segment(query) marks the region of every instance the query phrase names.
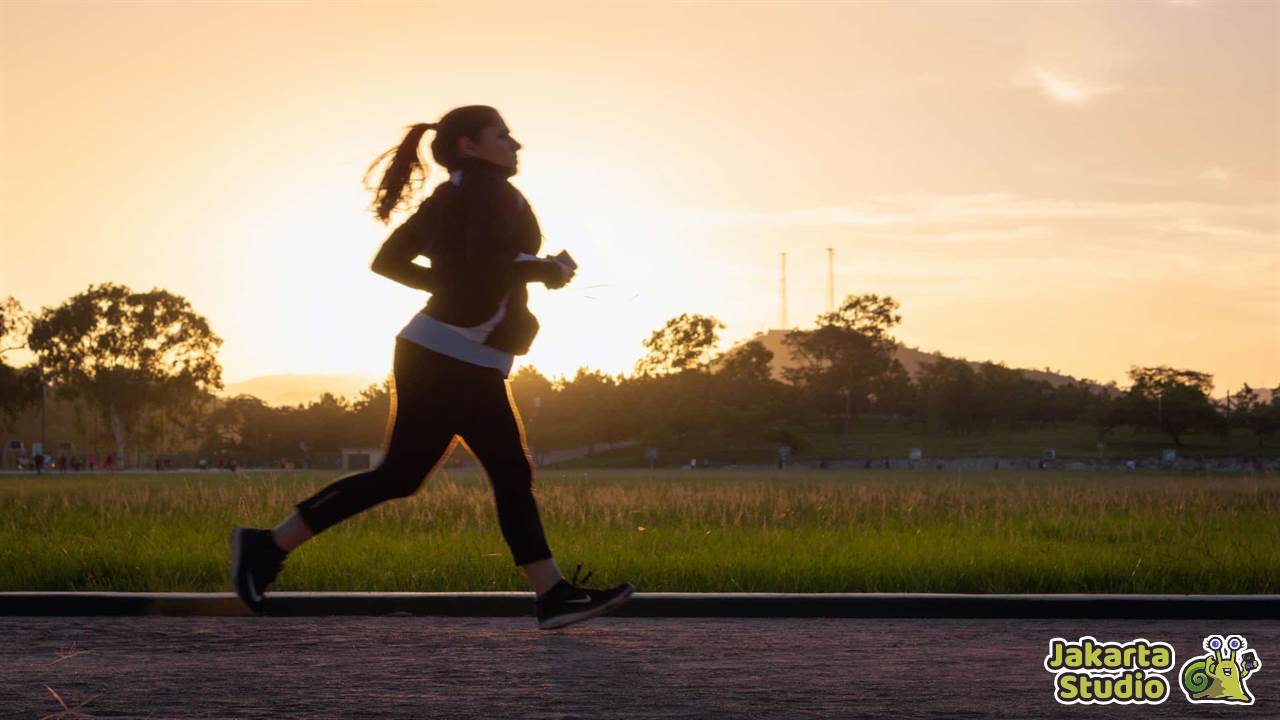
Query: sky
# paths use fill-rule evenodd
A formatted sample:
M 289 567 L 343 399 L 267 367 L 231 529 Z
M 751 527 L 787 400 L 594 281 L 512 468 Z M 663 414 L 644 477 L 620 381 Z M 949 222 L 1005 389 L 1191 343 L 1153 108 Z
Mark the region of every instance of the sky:
M 543 254 L 569 249 L 580 267 L 563 291 L 531 286 L 530 306 L 543 325 L 530 353 L 516 359 L 556 378 L 582 367 L 629 374 L 649 334 L 682 312 L 712 315 L 723 321 L 722 348 L 780 323 L 780 253 L 787 253 L 787 327 L 810 327 L 826 307 L 827 251 L 833 247 L 835 296 L 874 292 L 901 302 L 897 339 L 918 349 L 1126 384 L 1129 365 L 1167 365 L 1213 373 L 1217 390 L 1280 385 L 1280 2 L 891 3 L 73 3 L 0 1 L 0 291 L 36 311 L 105 281 L 185 296 L 224 341 L 219 355 L 227 382 L 273 373 L 387 373 L 396 335 L 428 297 L 369 272 L 370 259 L 404 214 L 384 226 L 370 213 L 364 171 L 414 123 L 431 122 L 461 104 L 492 104 L 524 147 L 515 178 L 543 226 Z M 422 146 L 431 188 L 447 175 L 430 157 L 429 136 Z

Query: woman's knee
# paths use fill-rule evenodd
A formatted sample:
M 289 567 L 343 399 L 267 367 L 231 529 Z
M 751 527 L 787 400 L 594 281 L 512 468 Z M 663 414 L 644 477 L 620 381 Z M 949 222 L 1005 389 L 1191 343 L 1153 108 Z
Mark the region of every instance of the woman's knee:
M 500 491 L 525 493 L 531 491 L 533 483 L 533 469 L 526 457 L 518 460 L 513 459 L 491 468 L 486 468 L 495 489 Z
M 370 483 L 377 488 L 380 495 L 387 499 L 409 497 L 416 493 L 424 482 L 426 472 L 417 467 L 399 464 L 388 464 L 384 463 L 371 471 Z

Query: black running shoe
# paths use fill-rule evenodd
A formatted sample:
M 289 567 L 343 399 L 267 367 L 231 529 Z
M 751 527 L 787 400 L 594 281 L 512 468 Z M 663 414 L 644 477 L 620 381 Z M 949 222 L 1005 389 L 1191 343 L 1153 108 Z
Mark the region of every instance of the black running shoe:
M 231 535 L 231 581 L 237 595 L 256 615 L 263 612 L 264 593 L 267 587 L 277 576 L 287 555 L 275 545 L 270 531 L 238 526 Z
M 562 580 L 543 596 L 536 600 L 538 628 L 546 630 L 558 628 L 607 613 L 624 605 L 636 590 L 629 582 L 606 590 L 601 590 L 579 587 L 577 576 L 582 567 L 580 563 L 575 570 L 571 581 Z M 585 583 L 594 571 L 589 571 L 581 582 Z

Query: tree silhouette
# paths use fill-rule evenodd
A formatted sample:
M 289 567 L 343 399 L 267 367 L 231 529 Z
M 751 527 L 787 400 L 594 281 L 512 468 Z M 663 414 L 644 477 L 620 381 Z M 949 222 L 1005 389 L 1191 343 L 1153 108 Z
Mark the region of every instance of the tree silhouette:
M 746 385 L 762 385 L 768 383 L 772 377 L 770 363 L 775 355 L 758 340 L 753 340 L 742 344 L 719 356 L 716 361 L 716 375 L 725 380 Z
M 204 317 L 194 312 L 186 298 L 158 289 L 139 293 L 121 285 L 108 283 L 94 286 L 53 308 L 45 308 L 33 322 L 29 344 L 43 370 L 63 398 L 84 397 L 109 422 L 115 437 L 118 457 L 124 462 L 128 428 L 146 408 L 171 406 L 221 387 L 221 367 L 216 358 L 216 348 L 222 344 Z
M 1209 398 L 1213 384 L 1211 374 L 1190 370 L 1173 369 L 1167 366 L 1149 367 L 1132 366 L 1128 373 L 1133 383 L 1127 395 L 1130 420 L 1134 425 L 1154 427 L 1170 435 L 1176 445 L 1181 446 L 1181 436 L 1190 429 L 1208 429 L 1214 426 L 1219 417 Z
M 0 414 L 4 417 L 6 425 L 11 424 L 29 406 L 40 402 L 41 394 L 39 367 L 33 366 L 18 368 L 9 366 L 4 359 L 6 353 L 27 347 L 31 326 L 31 317 L 14 297 L 6 297 L 0 304 Z
M 648 349 L 648 354 L 636 363 L 636 371 L 643 375 L 663 375 L 690 369 L 700 369 L 707 365 L 718 339 L 717 331 L 725 327 L 716 317 L 693 314 L 683 314 L 668 321 L 664 327 L 653 332 L 649 339 L 643 341 L 643 346 Z
M 828 418 L 839 417 L 847 434 L 852 417 L 870 407 L 872 395 L 898 395 L 905 376 L 893 354 L 896 344 L 888 331 L 902 319 L 896 312 L 898 304 L 892 297 L 873 294 L 849 295 L 838 310 L 818 316 L 818 327 L 810 331 L 797 330 L 788 333 L 783 340 L 800 364 L 783 370 L 787 381 L 805 388 L 812 406 Z
M 901 315 L 896 314 L 900 303 L 890 296 L 880 296 L 874 293 L 847 296 L 840 307 L 833 312 L 820 315 L 817 321 L 819 326 L 829 325 L 848 329 L 874 341 L 893 344 L 893 340 L 889 335 L 889 330 L 901 322 Z

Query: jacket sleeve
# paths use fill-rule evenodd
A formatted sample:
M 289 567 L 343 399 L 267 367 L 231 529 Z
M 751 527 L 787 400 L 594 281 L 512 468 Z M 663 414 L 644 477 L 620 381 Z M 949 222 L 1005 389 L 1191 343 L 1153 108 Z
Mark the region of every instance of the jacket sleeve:
M 522 210 L 519 204 L 518 191 L 506 184 L 492 183 L 483 186 L 470 196 L 464 206 L 463 222 L 467 265 L 471 271 L 504 288 L 532 282 L 557 283 L 561 276 L 561 270 L 556 262 L 544 259 L 518 260 L 517 227 Z
M 433 268 L 414 265 L 413 260 L 420 255 L 426 255 L 428 251 L 430 226 L 427 204 L 425 201 L 415 213 L 393 231 L 380 248 L 371 265 L 373 271 L 407 286 L 434 293 L 437 288 Z

